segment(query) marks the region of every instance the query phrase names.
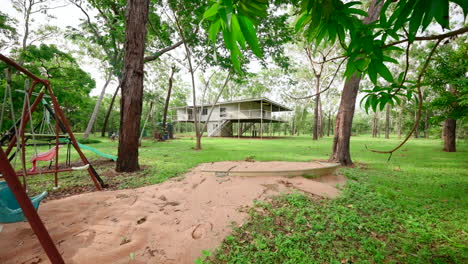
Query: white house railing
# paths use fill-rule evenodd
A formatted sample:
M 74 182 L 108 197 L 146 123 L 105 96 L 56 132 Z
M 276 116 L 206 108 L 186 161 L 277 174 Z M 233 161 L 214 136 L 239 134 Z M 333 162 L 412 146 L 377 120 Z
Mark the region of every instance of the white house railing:
M 273 115 L 271 111 L 268 110 L 254 109 L 251 110 L 224 111 L 219 112 L 219 116 L 215 116 L 218 112 L 214 113 L 211 117 L 212 122 L 213 121 L 227 119 L 259 119 L 261 118 L 266 119 L 270 119 L 280 121 L 285 121 L 280 117 Z M 193 115 L 184 113 L 177 115 L 177 121 L 193 121 Z M 201 118 L 202 121 L 206 120 L 207 115 L 202 115 Z

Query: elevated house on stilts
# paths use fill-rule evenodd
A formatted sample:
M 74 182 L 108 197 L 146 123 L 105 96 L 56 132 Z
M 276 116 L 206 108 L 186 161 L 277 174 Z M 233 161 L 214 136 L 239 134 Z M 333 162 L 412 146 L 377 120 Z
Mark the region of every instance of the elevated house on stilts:
M 285 123 L 288 122 L 280 117 L 281 112 L 293 111 L 290 108 L 266 98 L 254 98 L 234 101 L 220 102 L 216 104 L 198 105 L 195 111 L 193 106 L 189 106 L 175 107 L 176 112 L 176 116 L 172 121 L 179 122 L 194 123 L 194 113 L 198 114 L 198 119 L 203 123 L 208 122 L 206 134 L 210 137 L 240 137 L 244 136 L 261 137 L 271 134 L 273 123 Z M 213 106 L 213 111 L 210 117 L 208 116 Z

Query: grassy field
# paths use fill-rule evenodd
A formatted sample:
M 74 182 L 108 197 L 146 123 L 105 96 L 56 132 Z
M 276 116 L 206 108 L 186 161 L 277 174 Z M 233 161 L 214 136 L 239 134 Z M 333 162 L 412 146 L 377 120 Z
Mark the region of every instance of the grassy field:
M 205 254 L 210 256 L 197 262 L 216 263 L 460 263 L 468 263 L 467 235 L 468 183 L 468 143 L 459 141 L 457 154 L 441 152 L 442 144 L 441 140 L 413 139 L 387 161 L 388 156 L 370 152 L 365 148 L 388 149 L 398 143 L 397 139 L 375 139 L 364 136 L 352 137 L 352 154 L 356 167 L 340 170 L 349 180 L 342 197 L 334 200 L 312 198 L 300 194 L 282 195 L 268 202 L 257 202 L 250 212 L 250 218 L 241 228 L 237 228 L 218 249 Z M 201 163 L 214 161 L 254 159 L 259 161 L 276 160 L 294 161 L 323 160 L 329 157 L 332 139 L 327 137 L 315 143 L 308 137 L 295 137 L 271 140 L 212 138 L 203 138 L 203 151 L 194 151 L 195 138 L 185 137 L 179 139 L 163 142 L 144 141 L 140 153 L 140 161 L 145 169 L 133 175 L 105 173 L 112 168 L 113 163 L 106 163 L 96 167 L 106 182 L 112 182 L 115 188 L 129 188 L 158 183 L 183 173 Z M 60 175 L 60 185 L 64 188 L 91 186 L 85 172 Z M 33 192 L 43 188 L 52 189 L 51 175 L 31 178 L 30 183 Z M 115 154 L 117 143 L 104 139 L 102 143 L 90 145 L 106 153 Z M 91 160 L 97 158 L 94 154 L 85 152 Z

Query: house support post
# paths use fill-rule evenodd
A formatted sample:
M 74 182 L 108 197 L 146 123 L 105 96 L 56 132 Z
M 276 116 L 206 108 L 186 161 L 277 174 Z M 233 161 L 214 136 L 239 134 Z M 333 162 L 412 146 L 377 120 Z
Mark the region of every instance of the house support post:
M 272 136 L 272 117 L 273 119 L 272 114 L 272 104 L 270 104 L 270 117 L 269 132 L 271 138 Z
M 261 107 L 260 111 L 261 110 L 260 114 L 261 118 L 260 134 L 260 138 L 263 139 L 263 102 L 262 100 L 260 101 Z
M 240 123 L 240 103 L 238 103 L 238 111 L 237 115 L 238 119 L 238 131 L 237 135 L 238 133 L 238 138 L 240 138 L 240 130 L 241 132 L 240 128 L 241 130 Z

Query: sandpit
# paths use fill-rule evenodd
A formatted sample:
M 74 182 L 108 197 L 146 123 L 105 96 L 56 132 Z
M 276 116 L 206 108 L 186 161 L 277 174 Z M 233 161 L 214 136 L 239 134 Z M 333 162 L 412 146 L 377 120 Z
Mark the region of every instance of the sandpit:
M 317 161 L 311 162 L 284 162 L 280 161 L 262 162 L 250 162 L 228 161 L 224 162 L 220 162 L 205 164 L 202 170 L 204 172 L 210 173 L 216 176 L 237 176 L 246 177 L 269 176 L 277 176 L 294 177 L 298 176 L 311 177 L 318 177 L 332 174 L 340 165 L 336 163 L 321 162 Z
M 272 195 L 297 190 L 319 196 L 333 198 L 340 194 L 336 184 L 344 184 L 344 177 L 329 175 L 311 180 L 301 177 L 288 178 L 280 176 L 262 175 L 254 177 L 241 177 L 229 175 L 216 176 L 204 171 L 211 166 L 224 167 L 215 163 L 203 164 L 181 177 L 160 184 L 134 189 L 86 193 L 44 203 L 38 212 L 67 263 L 178 263 L 193 263 L 196 258 L 200 256 L 203 249 L 215 249 L 231 230 L 232 224 L 240 225 L 246 215 L 244 208 L 252 205 L 253 200 L 266 198 Z M 47 258 L 28 223 L 4 224 L 0 236 L 0 263 L 49 263 Z M 252 166 L 251 162 L 235 162 L 237 166 Z M 269 161 L 268 167 L 285 165 Z

